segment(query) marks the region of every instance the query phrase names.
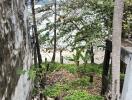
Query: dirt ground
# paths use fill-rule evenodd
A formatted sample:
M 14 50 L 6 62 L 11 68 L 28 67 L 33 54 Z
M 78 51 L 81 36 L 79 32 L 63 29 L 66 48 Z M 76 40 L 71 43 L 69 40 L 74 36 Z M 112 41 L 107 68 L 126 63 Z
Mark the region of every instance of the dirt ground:
M 48 74 L 47 80 L 47 84 L 50 85 L 54 84 L 58 82 L 63 83 L 66 81 L 76 80 L 78 77 L 78 75 L 75 75 L 68 72 L 67 70 L 61 69 L 60 71 L 56 71 L 52 72 L 49 76 Z M 93 85 L 87 88 L 86 91 L 88 91 L 88 93 L 95 95 L 100 95 L 101 89 L 101 76 L 94 75 Z

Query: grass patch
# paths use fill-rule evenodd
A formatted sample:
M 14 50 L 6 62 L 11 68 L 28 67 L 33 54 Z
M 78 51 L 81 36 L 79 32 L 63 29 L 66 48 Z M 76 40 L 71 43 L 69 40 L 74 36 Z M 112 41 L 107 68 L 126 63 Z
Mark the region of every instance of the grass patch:
M 79 78 L 76 80 L 70 82 L 72 83 L 70 83 L 72 87 L 77 88 L 84 88 L 90 86 L 90 81 L 89 83 L 90 78 L 88 77 L 81 77 L 83 78 Z
M 98 74 L 98 75 L 102 74 L 102 65 L 100 64 L 87 64 L 85 67 L 83 64 L 78 67 L 78 72 L 85 74 L 94 73 Z
M 61 95 L 61 94 L 65 93 L 65 97 L 64 95 L 63 100 L 104 100 L 103 97 L 94 95 L 92 95 L 88 93 L 84 90 L 82 90 L 78 89 L 78 90 L 73 88 L 73 87 L 68 84 L 58 84 L 60 83 L 50 86 L 46 87 L 46 88 L 43 92 L 44 95 L 49 97 L 54 98 Z
M 69 85 L 65 84 L 61 84 L 57 83 L 57 84 L 50 86 L 46 87 L 46 88 L 43 92 L 44 95 L 48 96 L 53 98 L 59 96 L 62 92 L 66 92 L 70 90 L 71 87 Z
M 88 94 L 86 91 L 74 90 L 75 91 L 70 91 L 69 96 L 68 94 L 65 98 L 64 96 L 64 100 L 103 100 L 103 97 L 99 96 L 93 95 Z
M 102 65 L 100 64 L 88 64 L 85 66 L 82 64 L 78 66 L 80 67 L 78 67 L 74 64 L 67 64 L 53 63 L 49 63 L 49 71 L 51 72 L 55 71 L 59 71 L 61 69 L 65 69 L 71 73 L 74 74 L 78 72 L 86 74 L 93 72 L 91 73 L 95 73 L 99 75 L 102 73 Z M 44 63 L 41 65 L 45 67 L 45 63 Z
M 67 64 L 53 63 L 49 63 L 49 72 L 58 71 L 62 69 L 64 69 L 73 74 L 75 74 L 79 72 L 84 74 L 85 75 L 80 78 L 77 78 L 77 79 L 66 82 L 62 84 L 60 83 L 53 84 L 52 86 L 47 86 L 45 90 L 43 92 L 44 95 L 49 97 L 54 98 L 61 95 L 62 93 L 66 94 L 63 100 L 102 100 L 104 99 L 100 96 L 92 95 L 88 94 L 86 91 L 82 91 L 87 89 L 87 87 L 91 86 L 90 79 L 88 75 L 86 74 L 92 73 L 90 72 L 97 74 L 97 75 L 101 75 L 102 71 L 102 65 L 94 64 L 87 64 L 85 67 L 82 63 L 78 68 L 75 64 Z M 45 65 L 43 62 L 42 67 L 43 65 L 43 69 L 45 69 Z
M 74 74 L 77 72 L 77 66 L 76 68 L 75 64 L 67 64 L 53 63 L 49 63 L 49 71 L 51 72 L 55 71 L 59 71 L 61 69 L 65 69 L 71 73 Z M 45 66 L 45 63 L 43 63 L 42 66 Z

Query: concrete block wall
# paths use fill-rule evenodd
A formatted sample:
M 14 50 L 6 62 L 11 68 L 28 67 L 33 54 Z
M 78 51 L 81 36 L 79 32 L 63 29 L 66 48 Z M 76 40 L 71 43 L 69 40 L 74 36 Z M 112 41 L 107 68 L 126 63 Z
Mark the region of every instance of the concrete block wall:
M 31 82 L 28 78 L 28 75 L 26 74 L 22 75 L 18 75 L 17 72 L 18 69 L 23 69 L 28 70 L 30 67 L 32 63 L 31 45 L 30 41 L 30 37 L 28 33 L 28 22 L 27 17 L 28 17 L 26 4 L 25 0 L 0 0 L 0 100 L 29 100 L 29 96 L 31 88 Z

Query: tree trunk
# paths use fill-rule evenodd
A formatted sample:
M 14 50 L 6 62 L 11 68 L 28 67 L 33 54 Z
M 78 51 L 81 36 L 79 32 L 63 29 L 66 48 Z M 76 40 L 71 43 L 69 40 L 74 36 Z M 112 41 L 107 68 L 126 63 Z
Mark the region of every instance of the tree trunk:
M 34 4 L 35 6 L 34 0 L 31 0 L 32 10 L 33 26 L 35 37 L 35 41 L 36 39 L 35 44 L 35 50 L 34 55 L 37 49 L 38 62 L 39 68 L 41 68 L 42 58 L 41 57 L 39 44 L 37 30 L 37 28 L 35 15 L 35 11 Z M 39 96 L 41 97 L 38 99 L 42 100 L 43 98 L 43 96 L 41 92 Z M 41 84 L 41 82 L 39 83 L 40 87 L 42 87 Z M 36 59 L 35 58 L 35 60 L 36 60 Z M 40 77 L 40 76 L 39 75 L 39 77 Z
M 87 48 L 85 55 L 84 64 L 85 68 L 88 62 L 88 56 L 89 50 Z
M 33 38 L 33 51 L 34 55 L 33 53 L 34 57 L 34 66 L 37 67 L 37 57 L 36 46 L 36 42 L 34 41 L 36 41 L 35 37 L 34 28 L 32 26 Z
M 90 73 L 90 78 L 89 82 L 92 83 L 93 83 L 93 79 L 94 77 L 93 72 L 91 75 Z
M 63 64 L 63 56 L 61 56 L 60 61 L 61 64 Z
M 54 98 L 56 99 L 54 100 L 61 100 L 59 96 L 58 96 Z
M 128 12 L 127 6 L 126 8 L 124 4 L 124 12 L 123 17 L 123 21 L 122 34 L 121 33 L 122 37 L 121 35 L 122 39 L 122 40 L 129 37 L 128 36 L 126 33 L 127 33 L 125 29 L 126 28 L 124 24 L 127 23 L 128 19 L 127 18 L 128 15 L 127 10 Z M 129 35 L 129 32 L 128 33 Z
M 106 47 L 104 59 L 103 66 L 102 79 L 102 84 L 101 95 L 105 95 L 106 91 L 107 91 L 109 82 L 108 77 L 108 73 L 110 68 L 109 64 L 110 60 L 110 54 L 112 50 L 111 51 L 112 47 L 112 44 L 110 40 L 110 43 L 107 39 L 106 41 Z
M 79 60 L 75 62 L 77 67 L 79 67 Z
M 63 60 L 62 51 L 64 50 L 60 50 L 60 63 L 63 64 Z
M 56 12 L 57 14 L 56 9 L 56 0 L 54 0 L 54 7 L 55 11 L 54 22 L 54 48 L 52 60 L 51 62 L 55 62 L 56 52 L 56 19 L 57 15 Z
M 90 53 L 91 59 L 91 64 L 94 64 L 94 54 L 93 49 L 93 45 L 91 45 L 91 49 Z
M 31 0 L 32 10 L 33 24 L 34 28 L 33 26 L 34 30 L 35 38 L 36 42 L 35 40 L 36 44 L 35 42 L 36 46 L 35 44 L 37 50 L 38 60 L 39 67 L 41 67 L 42 60 L 40 52 L 40 48 L 38 39 L 37 28 L 35 14 L 34 4 L 35 6 L 34 1 L 35 0 Z
M 115 0 L 114 14 L 113 19 L 113 27 L 112 42 L 112 100 L 119 100 L 120 94 L 120 56 L 121 40 L 122 25 L 123 11 L 124 5 L 123 0 Z

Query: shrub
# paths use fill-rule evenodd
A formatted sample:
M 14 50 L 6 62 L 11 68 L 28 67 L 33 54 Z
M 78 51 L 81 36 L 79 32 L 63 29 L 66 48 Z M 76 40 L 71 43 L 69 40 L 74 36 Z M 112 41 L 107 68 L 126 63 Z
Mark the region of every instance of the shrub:
M 70 89 L 69 85 L 65 84 L 61 85 L 62 84 L 54 84 L 56 85 L 48 86 L 43 92 L 43 94 L 50 97 L 55 97 L 59 96 L 62 92 L 65 92 L 69 90 Z
M 82 65 L 81 64 L 78 68 L 78 72 L 85 74 L 91 73 L 92 71 L 92 73 L 101 74 L 102 73 L 102 69 L 101 65 L 93 64 L 87 64 L 86 66 Z
M 61 89 L 62 89 L 60 85 L 56 84 L 57 85 L 49 86 L 43 91 L 44 96 L 45 95 L 51 97 L 55 97 L 59 95 L 60 95 L 61 91 Z
M 90 78 L 88 77 L 82 77 L 84 78 L 80 78 L 71 82 L 71 85 L 76 88 L 77 87 L 86 87 L 90 85 L 90 81 L 89 83 Z
M 77 67 L 73 64 L 65 64 L 63 65 L 62 65 L 64 69 L 65 69 L 71 73 L 74 74 L 77 72 Z

